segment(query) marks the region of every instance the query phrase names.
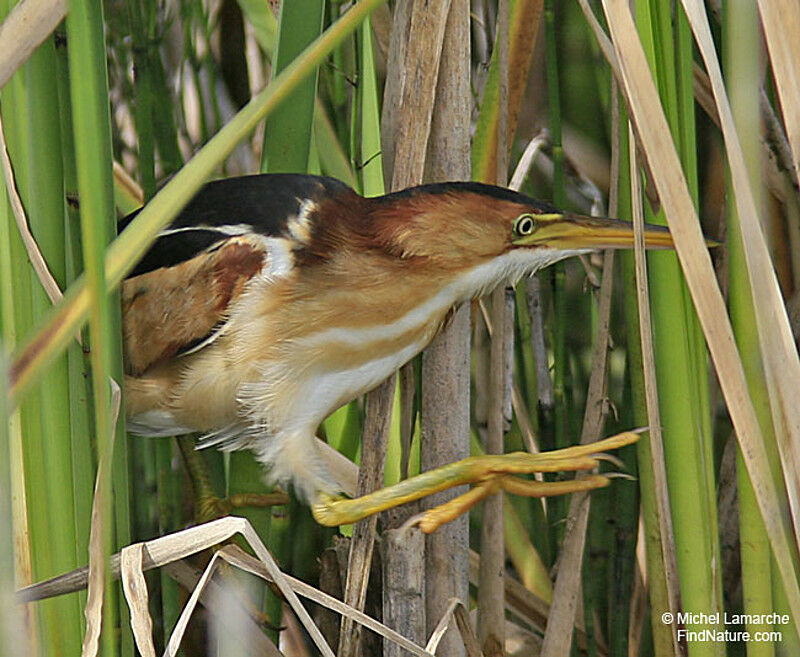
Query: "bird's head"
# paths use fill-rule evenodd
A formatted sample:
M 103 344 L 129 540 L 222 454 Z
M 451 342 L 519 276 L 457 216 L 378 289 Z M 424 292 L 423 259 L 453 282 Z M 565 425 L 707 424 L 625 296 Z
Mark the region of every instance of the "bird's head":
M 476 183 L 446 183 L 419 187 L 376 199 L 381 232 L 389 246 L 397 255 L 408 257 L 420 256 L 436 261 L 442 266 L 463 269 L 480 265 L 499 258 L 515 263 L 515 268 L 534 270 L 572 255 L 605 248 L 632 248 L 634 240 L 632 224 L 611 219 L 571 214 L 507 189 Z M 673 244 L 669 231 L 661 226 L 646 225 L 643 231 L 647 248 L 672 248 Z

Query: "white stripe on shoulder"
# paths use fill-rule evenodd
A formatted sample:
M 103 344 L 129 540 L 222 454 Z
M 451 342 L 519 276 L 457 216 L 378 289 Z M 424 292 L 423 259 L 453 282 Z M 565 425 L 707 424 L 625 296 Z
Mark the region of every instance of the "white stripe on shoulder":
M 176 234 L 196 231 L 209 232 L 215 232 L 226 237 L 239 236 L 254 232 L 253 227 L 249 225 L 245 224 L 217 225 L 213 226 L 201 224 L 197 225 L 165 229 L 159 233 L 159 237 L 165 237 Z

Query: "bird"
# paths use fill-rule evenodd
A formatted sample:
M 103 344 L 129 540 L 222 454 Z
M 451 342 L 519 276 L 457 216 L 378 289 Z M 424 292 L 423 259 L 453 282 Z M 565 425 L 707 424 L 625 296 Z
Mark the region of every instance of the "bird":
M 636 440 L 630 432 L 594 446 L 578 446 L 561 452 L 475 457 L 417 477 L 357 501 L 345 498 L 317 448 L 315 434 L 321 422 L 335 410 L 378 385 L 432 342 L 456 307 L 565 258 L 605 248 L 633 247 L 632 224 L 616 220 L 572 214 L 506 188 L 473 182 L 427 184 L 369 199 L 334 178 L 296 174 L 259 174 L 207 182 L 161 234 L 122 284 L 123 344 L 127 422 L 130 433 L 149 437 L 200 434 L 199 446 L 252 450 L 271 482 L 292 487 L 311 507 L 318 522 L 330 525 L 348 523 L 382 509 L 460 483 L 474 483 L 485 495 L 499 488 L 532 490 L 544 484 L 512 476 L 528 472 L 594 468 L 592 455 Z M 648 248 L 672 248 L 672 239 L 666 227 L 645 225 L 644 235 Z M 464 508 L 458 501 L 423 528 L 428 531 Z M 604 485 L 604 477 L 598 475 L 577 486 Z M 136 213 L 121 221 L 123 228 Z

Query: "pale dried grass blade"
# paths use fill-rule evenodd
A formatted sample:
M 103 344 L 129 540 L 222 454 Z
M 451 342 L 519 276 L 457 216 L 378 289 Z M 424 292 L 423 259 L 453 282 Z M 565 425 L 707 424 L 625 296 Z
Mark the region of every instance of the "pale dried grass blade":
M 14 7 L 0 26 L 0 89 L 4 86 L 16 71 L 57 26 L 65 16 L 67 11 L 67 0 L 24 0 Z
M 111 459 L 115 437 L 115 430 L 121 402 L 121 389 L 115 381 L 110 380 L 112 391 L 111 399 L 112 407 L 111 433 L 107 438 L 109 444 L 98 466 L 92 508 L 89 544 L 88 590 L 85 609 L 86 629 L 82 646 L 81 657 L 97 657 L 99 650 L 99 641 L 102 625 L 102 616 L 106 569 L 103 562 L 105 558 L 101 509 L 104 496 L 110 495 L 112 491 L 102 489 L 100 483 L 107 480 L 105 474 L 111 466 Z
M 250 546 L 265 566 L 288 603 L 301 622 L 321 654 L 325 657 L 336 657 L 318 628 L 290 586 L 287 579 L 278 566 L 258 535 L 247 520 L 237 518 L 238 532 L 246 539 Z
M 417 657 L 433 657 L 430 653 L 383 624 L 360 611 L 321 591 L 307 584 L 288 575 L 283 576 L 297 594 L 340 614 L 348 616 L 358 623 L 395 643 Z M 220 551 L 225 560 L 237 567 L 268 581 L 274 581 L 262 563 L 252 557 L 236 546 L 231 545 L 224 548 Z
M 240 615 L 239 631 L 246 633 L 246 641 L 251 653 L 263 657 L 280 657 L 281 654 L 272 642 L 264 633 L 261 625 L 250 613 L 253 609 L 245 606 L 240 599 L 236 597 L 237 607 L 236 613 Z M 184 559 L 180 559 L 164 566 L 164 572 L 188 591 L 193 590 L 201 578 L 203 570 L 197 568 Z M 214 618 L 215 622 L 224 621 L 223 612 L 215 606 L 215 596 L 220 593 L 224 585 L 213 579 L 206 588 L 206 592 L 200 596 L 200 602 L 211 614 Z
M 634 232 L 634 250 L 636 285 L 645 390 L 645 397 L 649 427 L 649 435 L 660 539 L 661 553 L 664 569 L 670 613 L 676 614 L 678 610 L 680 595 L 674 539 L 662 435 L 654 352 L 644 237 L 644 220 L 642 206 L 643 202 L 635 137 L 629 123 L 629 150 L 631 198 Z M 676 624 L 671 624 L 673 651 L 677 645 Z
M 438 646 L 445 633 L 449 628 L 454 619 L 454 611 L 457 605 L 461 604 L 457 598 L 451 598 L 443 615 L 434 629 L 425 647 L 426 651 L 435 654 Z
M 333 652 L 290 586 L 286 577 L 281 571 L 257 534 L 245 518 L 227 517 L 190 530 L 179 532 L 182 549 L 176 552 L 177 540 L 170 541 L 172 550 L 172 560 L 179 558 L 226 540 L 236 534 L 243 536 L 262 563 L 301 622 L 318 649 L 324 657 L 335 657 Z M 187 608 L 191 605 L 193 610 L 210 575 L 211 564 L 217 559 L 217 552 L 189 601 Z M 181 636 L 191 612 L 184 609 L 173 636 L 177 636 L 176 632 L 182 627 Z M 146 543 L 146 547 L 154 546 L 168 538 L 177 538 L 178 534 Z M 186 539 L 193 535 L 201 537 L 199 543 L 186 543 Z M 168 649 L 177 650 L 179 639 L 174 641 L 171 637 Z M 216 538 L 210 545 L 205 543 Z M 191 530 L 203 530 L 195 533 Z M 175 655 L 169 651 L 165 654 Z
M 432 654 L 436 654 L 438 646 L 448 629 L 455 623 L 463 642 L 467 657 L 483 657 L 478 640 L 473 631 L 469 615 L 463 603 L 456 598 L 452 598 L 449 602 L 445 612 L 430 637 L 425 649 Z
M 164 652 L 164 657 L 175 657 L 177 653 L 189 622 L 199 601 L 201 596 L 214 573 L 219 557 L 219 553 L 215 553 L 204 570 L 203 574 L 191 594 L 181 613 L 170 637 Z
M 783 300 L 761 227 L 755 199 L 749 180 L 743 151 L 739 140 L 704 7 L 698 0 L 682 0 L 708 73 L 719 115 L 731 172 L 744 251 L 748 269 L 760 344 L 776 436 L 794 523 L 795 543 L 800 535 L 800 408 L 796 403 L 797 392 L 800 388 L 800 362 Z M 795 115 L 793 120 L 787 121 L 787 131 L 795 130 L 793 148 L 796 165 L 800 143 L 800 117 L 800 90 L 797 86 L 796 60 L 791 64 L 792 72 L 785 71 L 784 61 L 792 47 L 788 44 L 800 35 L 800 11 L 796 6 L 791 10 L 786 2 L 776 2 L 775 6 L 782 5 L 786 13 L 779 18 L 780 24 L 771 34 L 775 43 L 770 45 L 776 77 L 779 70 L 785 75 L 783 82 L 795 86 L 794 90 L 785 89 L 789 105 L 784 107 L 784 116 Z M 790 30 L 796 20 L 799 32 L 782 34 L 781 30 Z M 759 2 L 763 18 L 771 15 L 771 11 L 764 11 L 764 2 Z
M 742 365 L 737 352 L 731 327 L 699 225 L 697 214 L 688 192 L 686 182 L 631 13 L 626 0 L 604 0 L 604 6 L 619 60 L 625 95 L 665 211 L 685 277 L 707 342 L 739 441 L 782 577 L 796 623 L 800 624 L 800 590 L 793 564 L 796 545 L 790 528 L 785 524 L 753 406 L 748 394 Z M 766 259 L 762 266 L 768 267 Z
M 518 162 L 508 186 L 511 190 L 519 191 L 527 178 L 534 163 L 536 157 L 548 140 L 546 131 L 540 131 L 537 135 L 530 140 Z
M 144 547 L 141 542 L 122 549 L 120 556 L 120 566 L 121 578 L 124 594 L 129 606 L 131 614 L 130 622 L 137 648 L 143 657 L 155 657 L 156 653 L 153 641 L 153 628 L 148 605 L 148 591 L 142 568 Z
M 759 8 L 767 46 L 772 64 L 776 90 L 782 107 L 787 136 L 792 152 L 795 169 L 800 175 L 800 71 L 797 66 L 800 61 L 800 5 L 794 0 L 758 0 Z

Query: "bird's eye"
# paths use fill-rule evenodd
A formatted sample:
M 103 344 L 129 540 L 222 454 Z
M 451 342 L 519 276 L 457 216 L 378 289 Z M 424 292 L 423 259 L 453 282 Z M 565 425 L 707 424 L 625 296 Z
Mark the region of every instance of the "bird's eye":
M 513 229 L 515 237 L 522 237 L 527 236 L 533 233 L 536 227 L 536 224 L 533 215 L 527 213 L 519 216 L 515 221 Z

